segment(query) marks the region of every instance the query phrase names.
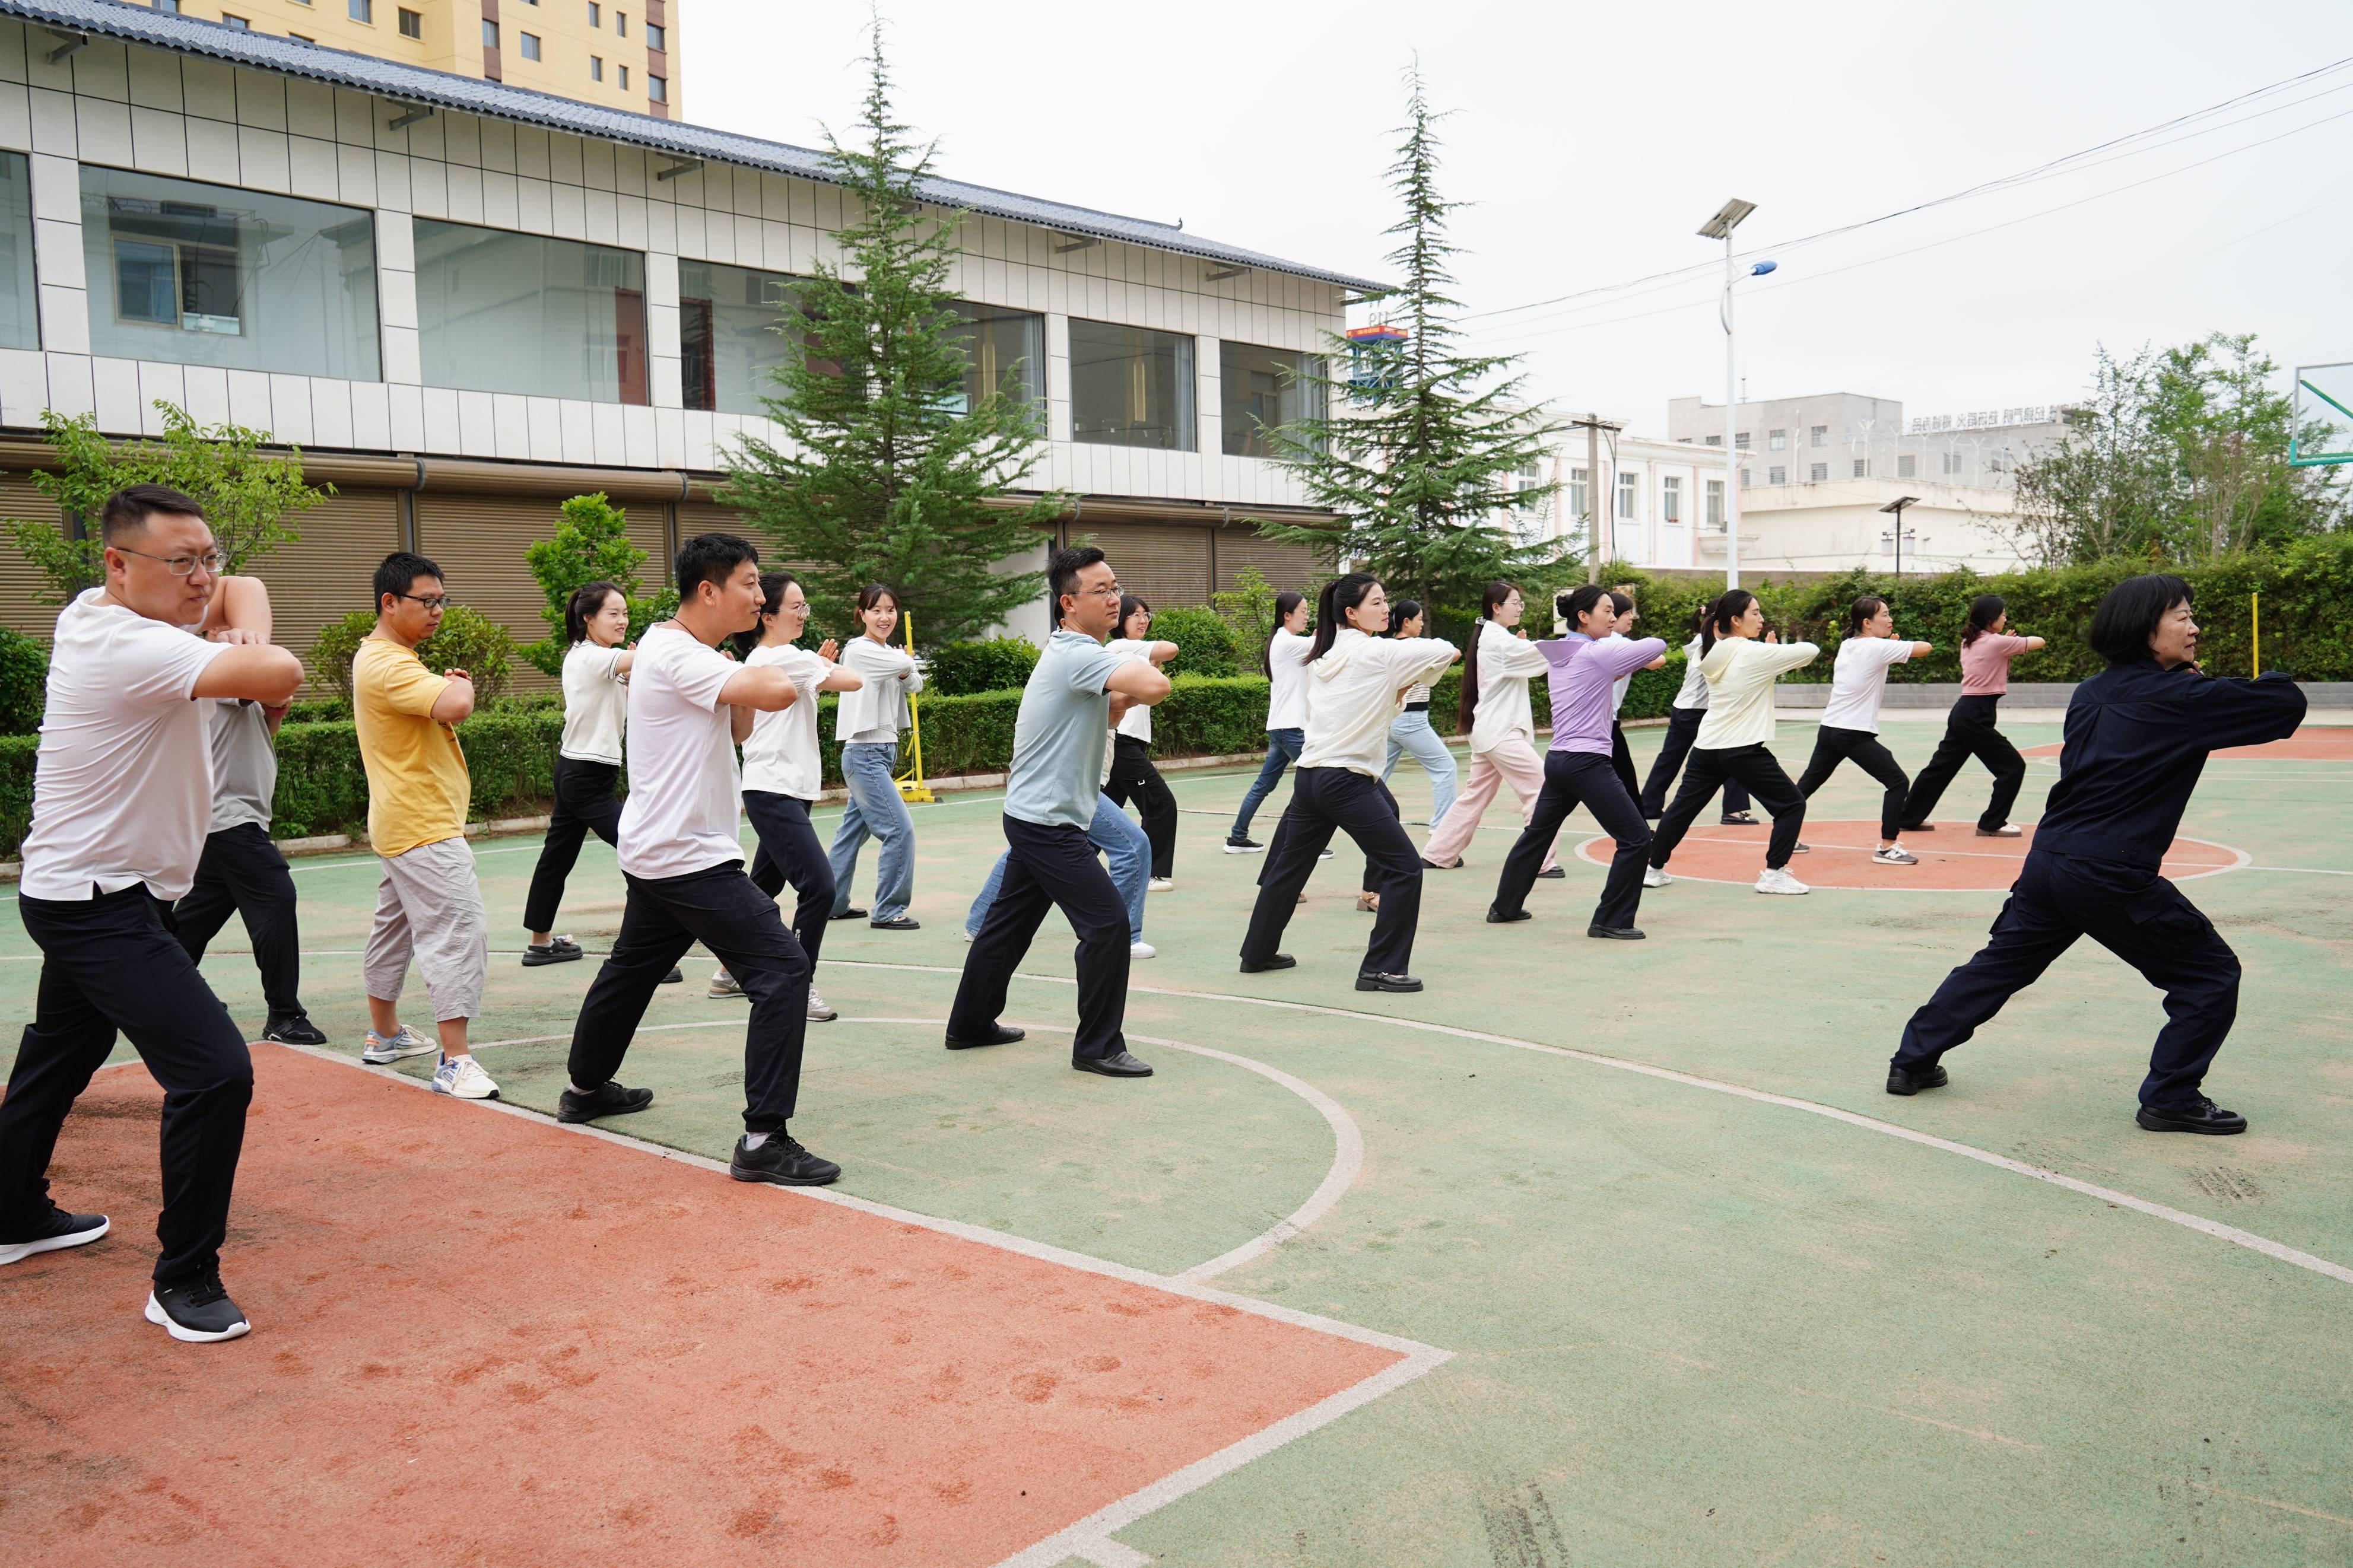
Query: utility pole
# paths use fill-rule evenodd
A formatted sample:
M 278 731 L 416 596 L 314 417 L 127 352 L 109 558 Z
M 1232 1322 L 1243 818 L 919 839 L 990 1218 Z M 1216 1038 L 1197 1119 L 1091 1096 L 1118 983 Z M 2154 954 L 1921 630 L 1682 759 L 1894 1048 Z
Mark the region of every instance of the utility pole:
M 1615 434 L 1623 428 L 1620 425 L 1602 420 L 1597 413 L 1589 412 L 1584 418 L 1568 422 L 1567 428 L 1584 428 L 1588 431 L 1587 500 L 1586 514 L 1588 531 L 1588 583 L 1598 584 L 1603 558 L 1602 542 L 1604 537 L 1599 448 L 1601 432 L 1606 430 Z

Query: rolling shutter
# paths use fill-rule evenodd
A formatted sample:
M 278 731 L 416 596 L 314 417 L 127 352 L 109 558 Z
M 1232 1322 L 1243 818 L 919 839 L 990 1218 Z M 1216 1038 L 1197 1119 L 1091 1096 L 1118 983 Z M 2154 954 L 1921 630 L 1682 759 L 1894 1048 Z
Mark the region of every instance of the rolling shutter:
M 49 592 L 48 580 L 20 552 L 12 537 L 0 532 L 0 626 L 47 642 L 53 637 L 56 621 L 62 606 L 40 603 L 35 595 Z M 0 519 L 56 523 L 63 527 L 62 510 L 22 473 L 11 472 L 0 478 Z
M 273 640 L 308 659 L 320 631 L 352 612 L 370 609 L 374 572 L 385 555 L 402 547 L 397 491 L 342 487 L 321 505 L 288 520 L 299 538 L 249 562 L 245 570 L 262 580 L 269 591 L 273 616 Z
M 483 612 L 505 628 L 520 647 L 547 636 L 543 594 L 529 569 L 524 553 L 531 544 L 554 535 L 563 498 L 438 493 L 427 489 L 416 496 L 417 550 L 443 566 L 451 597 Z M 662 505 L 640 503 L 627 510 L 630 542 L 649 555 L 639 573 L 640 594 L 651 594 L 668 576 L 667 518 Z M 533 667 L 517 662 L 512 688 L 519 692 L 549 689 L 555 684 Z
M 1124 591 L 1141 596 L 1157 609 L 1203 605 L 1208 602 L 1210 552 L 1208 529 L 1177 524 L 1110 522 L 1102 524 L 1089 523 L 1085 528 L 1072 527 L 1073 539 L 1086 533 L 1104 552 Z
M 1245 527 L 1228 527 L 1218 531 L 1217 543 L 1218 590 L 1232 591 L 1238 573 L 1245 566 L 1254 566 L 1275 591 L 1296 590 L 1313 595 L 1329 574 L 1314 552 L 1306 546 L 1271 542 Z

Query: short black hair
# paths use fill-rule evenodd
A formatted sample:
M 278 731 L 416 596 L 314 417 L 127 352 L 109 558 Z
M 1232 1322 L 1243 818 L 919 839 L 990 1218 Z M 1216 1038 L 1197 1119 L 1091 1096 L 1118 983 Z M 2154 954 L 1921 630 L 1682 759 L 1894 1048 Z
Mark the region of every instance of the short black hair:
M 705 581 L 722 584 L 744 562 L 759 562 L 757 549 L 741 537 L 726 533 L 712 532 L 695 535 L 683 542 L 676 556 L 675 565 L 677 588 L 681 599 L 692 599 L 697 586 Z
M 200 503 L 185 493 L 160 484 L 137 484 L 116 491 L 108 497 L 101 508 L 101 542 L 108 545 L 117 544 L 122 538 L 142 531 L 153 515 L 160 512 L 192 516 L 209 521 Z
M 423 555 L 408 552 L 394 552 L 386 556 L 375 571 L 374 582 L 376 610 L 382 612 L 384 597 L 387 595 L 406 595 L 417 577 L 430 576 L 447 585 L 447 580 L 437 563 Z
M 2150 640 L 2167 614 L 2176 605 L 2194 603 L 2194 592 L 2187 581 L 2178 575 L 2152 573 L 2126 579 L 2105 593 L 2095 611 L 2087 638 L 2092 647 L 2114 665 L 2149 655 Z
M 1063 547 L 1053 553 L 1048 567 L 1050 589 L 1059 622 L 1060 605 L 1063 595 L 1076 594 L 1079 572 L 1107 558 L 1102 550 L 1092 546 Z

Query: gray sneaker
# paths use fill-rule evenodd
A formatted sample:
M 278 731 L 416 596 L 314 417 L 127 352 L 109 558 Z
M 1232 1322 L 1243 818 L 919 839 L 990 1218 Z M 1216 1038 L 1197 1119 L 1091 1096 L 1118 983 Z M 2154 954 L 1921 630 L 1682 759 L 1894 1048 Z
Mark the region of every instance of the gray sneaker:
M 706 994 L 708 997 L 717 999 L 744 997 L 745 994 L 740 984 L 728 971 L 723 968 L 714 972 L 709 983 Z

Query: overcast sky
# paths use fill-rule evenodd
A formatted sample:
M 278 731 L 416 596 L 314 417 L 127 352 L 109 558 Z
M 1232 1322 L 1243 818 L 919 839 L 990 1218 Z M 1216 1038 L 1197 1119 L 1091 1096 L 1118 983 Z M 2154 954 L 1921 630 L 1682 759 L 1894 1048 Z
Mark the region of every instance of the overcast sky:
M 902 118 L 940 143 L 940 172 L 998 187 L 1168 222 L 1202 235 L 1352 274 L 1380 277 L 1396 202 L 1383 184 L 1401 116 L 1400 70 L 1418 50 L 1434 104 L 1451 110 L 1442 189 L 1457 201 L 1463 309 L 1484 313 L 1721 258 L 1694 230 L 1731 195 L 1758 203 L 1739 240 L 1781 260 L 1777 275 L 1744 287 L 1738 320 L 1749 396 L 1846 390 L 1899 398 L 1913 416 L 2055 401 L 2081 392 L 2095 353 L 2251 330 L 2283 365 L 2353 358 L 2353 67 L 2153 139 L 2173 143 L 1797 248 L 1796 238 L 1896 211 L 2122 137 L 2353 55 L 2342 0 L 2024 4 L 1593 6 L 1480 2 L 1104 5 L 1098 0 L 888 0 L 884 11 Z M 1711 277 L 1467 321 L 1480 347 L 1525 353 L 1532 390 L 1564 409 L 1597 407 L 1641 434 L 1664 434 L 1667 397 L 1724 391 L 1715 292 Z M 685 119 L 807 146 L 852 120 L 861 87 L 862 7 L 754 0 L 685 0 L 677 9 Z

